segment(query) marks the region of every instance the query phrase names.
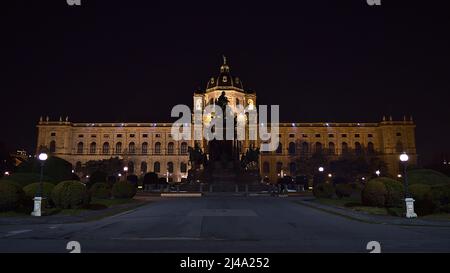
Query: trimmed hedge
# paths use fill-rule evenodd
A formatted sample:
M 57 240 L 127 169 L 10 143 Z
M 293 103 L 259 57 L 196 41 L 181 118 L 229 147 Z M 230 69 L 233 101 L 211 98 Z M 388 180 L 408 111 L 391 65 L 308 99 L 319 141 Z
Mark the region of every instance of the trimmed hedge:
M 396 180 L 385 177 L 380 177 L 373 180 L 380 181 L 384 184 L 386 189 L 385 204 L 386 207 L 392 207 L 401 206 L 404 198 L 404 188 L 402 183 Z
M 431 214 L 435 211 L 437 207 L 433 199 L 432 189 L 430 185 L 422 184 L 414 184 L 410 186 L 409 191 L 412 196 L 415 200 L 415 209 L 416 213 L 420 216 L 424 215 Z
M 133 184 L 126 182 L 121 181 L 123 182 L 118 182 L 113 185 L 112 192 L 111 192 L 113 197 L 116 198 L 120 198 L 118 199 L 124 198 L 129 199 L 133 198 L 136 193 L 136 188 Z
M 1 181 L 0 184 L 0 211 L 5 211 L 14 210 L 18 208 L 22 203 L 25 195 L 22 189 L 16 185 L 5 181 Z
M 87 191 L 86 186 L 82 183 L 78 181 L 63 181 L 55 186 L 52 192 L 51 196 L 54 203 L 56 207 L 64 209 L 75 208 L 79 208 L 88 204 L 90 200 L 89 199 L 89 195 Z
M 332 198 L 335 191 L 333 186 L 331 184 L 325 183 L 322 183 L 315 185 L 313 189 L 313 193 L 316 198 Z
M 33 183 L 26 186 L 23 189 L 26 198 L 25 205 L 28 207 L 33 206 L 33 200 L 40 187 L 40 183 L 39 182 L 37 183 Z M 46 182 L 43 182 L 43 194 L 42 196 L 48 198 L 43 201 L 42 208 L 44 208 L 51 204 L 52 204 L 51 198 L 51 194 L 55 186 L 54 184 Z
M 363 205 L 381 207 L 385 206 L 387 190 L 383 182 L 374 179 L 367 182 L 367 183 L 362 191 L 361 197 L 361 201 Z
M 436 171 L 428 169 L 418 169 L 414 170 L 408 171 L 408 181 L 410 185 L 417 184 L 424 184 L 433 186 L 436 185 L 450 185 L 450 178 L 446 175 Z
M 354 190 L 353 191 L 352 185 L 348 184 L 337 184 L 335 187 L 335 191 L 338 198 L 349 197 L 351 196 Z
M 104 183 L 94 183 L 89 190 L 90 195 L 92 198 L 105 199 L 109 199 L 111 196 L 111 189 L 108 184 Z

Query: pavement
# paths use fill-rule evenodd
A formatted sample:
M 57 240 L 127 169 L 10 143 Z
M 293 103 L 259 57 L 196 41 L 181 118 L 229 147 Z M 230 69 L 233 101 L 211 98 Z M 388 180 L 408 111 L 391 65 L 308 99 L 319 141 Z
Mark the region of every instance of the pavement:
M 208 196 L 199 198 L 160 198 L 156 201 L 129 211 L 95 221 L 57 224 L 53 223 L 0 225 L 0 252 L 57 252 L 68 253 L 67 244 L 71 241 L 79 242 L 82 252 L 197 252 L 207 253 L 234 252 L 282 253 L 289 252 L 367 252 L 367 244 L 372 241 L 380 242 L 382 252 L 450 252 L 450 227 L 434 225 L 405 225 L 385 222 L 364 221 L 309 205 L 308 197 L 289 197 L 285 198 L 261 196 L 255 197 L 225 196 Z

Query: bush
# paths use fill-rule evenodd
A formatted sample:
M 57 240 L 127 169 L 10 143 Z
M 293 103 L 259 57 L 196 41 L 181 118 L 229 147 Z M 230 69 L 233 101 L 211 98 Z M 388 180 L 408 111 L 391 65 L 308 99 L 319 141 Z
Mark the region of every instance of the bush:
M 404 189 L 402 183 L 396 180 L 385 177 L 379 177 L 381 178 L 377 178 L 373 179 L 373 180 L 382 182 L 384 185 L 386 189 L 385 204 L 386 207 L 393 207 L 400 206 L 404 197 Z
M 146 186 L 144 185 L 158 184 L 158 175 L 154 172 L 149 172 L 144 175 L 143 185 Z
M 133 186 L 137 188 L 138 187 L 138 183 L 139 179 L 138 176 L 134 175 L 130 175 L 127 177 L 127 181 L 133 185 Z
M 367 183 L 362 191 L 361 196 L 361 200 L 363 205 L 372 206 L 383 207 L 385 204 L 387 191 L 385 186 L 383 182 L 382 182 L 375 179 L 368 181 Z
M 442 185 L 438 186 L 435 186 L 431 188 L 433 201 L 435 202 L 437 206 L 441 207 L 448 206 L 450 203 L 450 185 Z
M 133 198 L 136 193 L 136 188 L 133 184 L 126 182 L 118 182 L 114 184 L 112 190 L 112 196 L 115 198 L 125 198 L 129 199 Z
M 33 200 L 36 195 L 36 194 L 39 190 L 40 184 L 39 182 L 37 183 L 33 183 L 26 186 L 23 189 L 26 198 L 25 203 L 25 204 L 29 209 L 33 204 Z M 42 197 L 46 197 L 45 198 L 41 206 L 44 208 L 52 204 L 51 197 L 52 190 L 54 189 L 55 185 L 51 183 L 45 182 L 43 182 L 43 190 Z
M 420 216 L 424 215 L 431 214 L 435 211 L 436 207 L 437 207 L 433 199 L 433 195 L 432 193 L 431 186 L 423 184 L 414 184 L 410 186 L 409 191 L 412 196 L 415 200 L 415 209 L 416 213 Z
M 424 184 L 433 186 L 434 185 L 450 185 L 450 177 L 446 176 L 446 175 L 436 171 L 428 169 L 416 169 L 418 170 L 414 170 L 408 171 L 408 181 L 410 185 L 419 184 Z
M 335 188 L 336 195 L 340 198 L 346 197 L 350 197 L 352 194 L 353 190 L 351 185 L 349 184 L 337 184 Z
M 111 197 L 111 189 L 108 184 L 104 183 L 94 183 L 89 190 L 90 195 L 92 198 L 103 199 L 107 199 Z
M 313 191 L 313 193 L 316 198 L 332 198 L 334 193 L 334 189 L 332 185 L 327 183 L 321 183 L 314 186 Z
M 51 194 L 52 200 L 57 208 L 68 209 L 79 208 L 88 204 L 90 200 L 89 199 L 89 195 L 85 185 L 78 181 L 63 181 L 55 186 Z
M 0 211 L 5 211 L 14 210 L 18 208 L 22 203 L 25 195 L 22 189 L 16 185 L 13 184 L 5 181 L 1 181 L 0 184 Z
M 96 170 L 92 173 L 89 178 L 89 182 L 86 185 L 89 190 L 92 186 L 93 185 L 97 183 L 105 183 L 107 179 L 107 175 L 105 172 Z

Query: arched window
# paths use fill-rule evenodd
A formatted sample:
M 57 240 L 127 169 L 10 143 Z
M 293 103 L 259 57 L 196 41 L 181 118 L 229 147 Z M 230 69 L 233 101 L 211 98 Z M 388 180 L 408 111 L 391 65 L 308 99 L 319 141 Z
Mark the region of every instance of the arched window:
M 110 146 L 108 142 L 105 142 L 102 147 L 102 153 L 105 154 L 109 154 L 110 150 Z
M 308 154 L 309 152 L 309 146 L 307 142 L 303 142 L 302 144 L 301 153 L 304 154 Z
M 169 173 L 173 173 L 174 169 L 174 165 L 173 162 L 168 162 L 167 166 L 167 170 Z
M 141 161 L 141 173 L 143 173 L 143 174 L 147 173 L 147 164 L 144 160 L 142 163 Z
M 296 146 L 294 142 L 290 142 L 288 148 L 288 152 L 290 155 L 294 155 L 296 152 Z
M 83 154 L 84 150 L 84 144 L 83 142 L 79 142 L 77 145 L 77 153 L 79 154 Z
M 154 168 L 153 168 L 155 173 L 160 173 L 160 162 L 154 162 Z
M 141 153 L 143 154 L 147 154 L 148 152 L 148 144 L 149 143 L 146 142 L 142 143 Z
M 118 154 L 122 153 L 122 144 L 123 143 L 120 142 L 116 143 L 115 150 L 116 154 Z
M 277 155 L 278 154 L 282 154 L 282 143 L 280 142 L 276 150 Z
M 239 105 L 240 105 L 240 101 L 237 97 L 236 99 L 236 106 Z
M 342 153 L 347 153 L 348 151 L 348 144 L 346 142 L 342 142 Z
M 155 148 L 154 153 L 157 154 L 161 154 L 161 144 L 160 142 L 156 142 L 155 144 Z
M 297 166 L 295 162 L 291 162 L 289 166 L 290 174 L 292 176 L 294 176 L 296 174 Z
M 182 173 L 186 173 L 187 171 L 187 164 L 183 162 L 180 164 L 180 172 Z
M 361 155 L 362 153 L 362 146 L 359 142 L 355 142 L 355 152 L 357 155 Z
M 335 144 L 333 142 L 329 142 L 328 147 L 328 154 L 333 155 L 335 154 Z
M 375 154 L 374 144 L 372 142 L 368 142 L 367 147 L 368 154 L 372 155 Z
M 89 152 L 91 154 L 95 154 L 96 152 L 96 142 L 92 142 L 90 145 Z
M 184 143 L 181 143 L 181 151 L 180 149 L 181 154 L 185 155 L 186 154 L 188 153 L 188 146 L 186 142 L 182 142 Z
M 403 145 L 401 141 L 399 141 L 396 143 L 396 147 L 395 149 L 397 153 L 401 153 L 404 152 Z
M 135 170 L 134 169 L 134 162 L 130 161 L 128 163 L 128 172 L 129 174 L 133 174 Z
M 276 165 L 276 171 L 277 173 L 281 173 L 282 168 L 283 166 L 282 162 L 277 162 Z
M 128 150 L 130 154 L 135 154 L 136 151 L 135 144 L 134 142 L 130 142 L 129 145 Z
M 269 162 L 264 162 L 263 165 L 263 173 L 268 174 L 270 173 L 270 166 Z
M 168 146 L 167 153 L 170 155 L 174 154 L 174 144 L 175 143 L 172 142 L 168 143 Z
M 80 173 L 82 170 L 82 164 L 79 160 L 77 163 L 76 161 L 75 167 L 75 171 L 76 173 Z
M 320 142 L 316 142 L 315 145 L 315 152 L 318 153 L 322 153 L 322 144 Z
M 52 140 L 49 145 L 49 149 L 50 153 L 55 153 L 56 151 L 56 142 L 53 140 Z

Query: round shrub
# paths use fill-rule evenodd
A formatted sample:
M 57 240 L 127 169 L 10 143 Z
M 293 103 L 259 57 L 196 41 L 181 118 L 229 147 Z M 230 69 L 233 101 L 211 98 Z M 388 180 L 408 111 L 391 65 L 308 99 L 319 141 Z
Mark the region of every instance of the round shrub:
M 439 185 L 441 186 L 436 186 L 432 187 L 431 192 L 432 190 L 432 196 L 434 201 L 439 208 L 447 206 L 450 204 L 450 185 Z
M 39 190 L 40 184 L 39 182 L 37 183 L 33 183 L 28 185 L 23 188 L 24 194 L 25 192 L 26 201 L 25 205 L 30 208 L 33 204 L 33 200 L 36 195 L 36 194 Z M 43 189 L 42 196 L 46 198 L 43 203 L 42 206 L 44 208 L 51 204 L 52 204 L 51 198 L 51 194 L 55 186 L 54 184 L 46 182 L 43 182 Z
M 112 190 L 112 195 L 114 198 L 125 199 L 129 199 L 133 198 L 136 193 L 136 188 L 133 184 L 126 182 L 118 182 L 114 184 Z
M 332 185 L 327 183 L 322 183 L 315 185 L 313 189 L 313 193 L 316 198 L 332 198 L 334 193 L 334 189 Z
M 352 194 L 353 190 L 351 185 L 349 184 L 337 184 L 335 187 L 336 195 L 340 198 L 346 197 L 350 197 Z
M 55 186 L 52 192 L 51 196 L 54 203 L 58 208 L 67 209 L 79 208 L 89 203 L 89 195 L 87 191 L 86 186 L 82 183 L 78 181 L 63 181 Z
M 371 180 L 367 183 L 362 191 L 361 196 L 361 200 L 363 205 L 372 206 L 382 207 L 386 204 L 385 203 L 387 191 L 385 186 L 383 182 L 375 180 Z
M 379 178 L 373 179 L 373 180 L 382 182 L 384 185 L 386 189 L 385 204 L 386 207 L 391 207 L 400 206 L 404 197 L 404 188 L 402 183 L 396 180 L 385 177 L 381 177 Z
M 16 185 L 13 184 L 5 181 L 1 181 L 0 184 L 0 211 L 5 211 L 14 210 L 18 208 L 21 204 L 24 199 L 24 195 L 25 195 L 22 189 Z
M 435 210 L 436 209 L 436 205 L 433 199 L 433 195 L 432 193 L 431 186 L 423 184 L 414 184 L 409 187 L 409 191 L 411 195 L 415 200 L 415 210 L 418 215 L 423 215 L 432 214 Z
M 450 183 L 450 178 L 446 175 L 436 171 L 428 169 L 418 169 L 414 170 L 408 171 L 408 181 L 410 185 L 416 184 L 437 185 L 449 185 Z
M 92 186 L 93 185 L 97 183 L 105 183 L 107 179 L 107 175 L 105 172 L 97 170 L 92 173 L 89 178 L 89 182 L 86 185 L 89 190 Z
M 102 199 L 106 199 L 110 198 L 111 194 L 111 189 L 108 184 L 104 183 L 94 183 L 89 190 L 90 196 L 93 198 Z

